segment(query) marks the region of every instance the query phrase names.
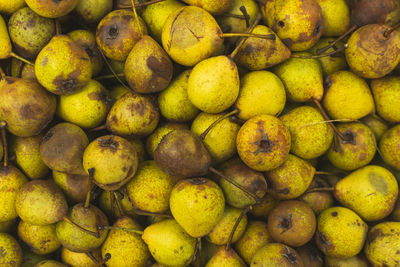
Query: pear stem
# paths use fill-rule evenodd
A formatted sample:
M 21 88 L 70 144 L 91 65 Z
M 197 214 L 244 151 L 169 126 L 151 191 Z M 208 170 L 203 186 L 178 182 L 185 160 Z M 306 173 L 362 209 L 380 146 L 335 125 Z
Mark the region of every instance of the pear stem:
M 6 127 L 7 123 L 4 121 L 0 121 L 1 134 L 2 138 L 3 148 L 3 166 L 6 167 L 8 166 L 8 148 L 6 134 Z
M 248 13 L 246 8 L 244 7 L 246 6 L 241 5 L 243 6 L 239 6 L 241 7 L 239 8 L 245 18 L 246 23 L 246 27 L 249 27 L 250 25 L 250 15 Z
M 238 113 L 240 111 L 237 109 L 234 110 L 226 114 L 219 118 L 210 125 L 200 136 L 201 140 L 204 140 L 206 136 L 212 129 L 213 128 L 219 123 L 225 119 L 230 117 Z
M 90 204 L 91 190 L 91 189 L 93 185 L 92 181 L 90 181 L 91 185 L 89 191 L 87 192 L 84 206 L 86 208 L 88 208 Z
M 236 47 L 232 52 L 229 57 L 233 59 L 236 56 L 240 49 L 243 45 L 247 38 L 242 38 Z M 251 33 L 254 29 L 257 24 L 258 24 L 262 17 L 261 14 L 258 14 L 254 22 L 246 31 L 247 33 Z
M 107 57 L 106 57 L 101 49 L 99 49 L 100 54 L 101 54 L 103 59 L 107 66 L 114 76 L 122 86 L 124 86 L 126 89 L 131 90 L 127 85 L 125 85 L 118 75 L 119 74 L 116 74 L 114 70 L 108 61 Z
M 348 48 L 348 44 L 345 44 L 344 46 L 331 52 L 324 54 L 320 54 L 308 56 L 299 55 L 295 54 L 291 54 L 291 57 L 294 58 L 309 59 L 320 58 L 334 55 L 335 54 L 339 53 L 343 51 Z
M 112 191 L 115 201 L 117 208 L 117 215 L 118 217 L 122 217 L 124 214 L 123 210 L 121 206 L 121 204 L 118 197 L 116 192 L 114 191 Z
M 68 218 L 66 217 L 64 217 L 63 220 L 68 223 L 70 223 L 70 224 L 75 226 L 82 231 L 95 237 L 96 238 L 100 238 L 100 234 L 99 232 L 95 232 L 88 230 L 77 224 Z
M 136 9 L 134 2 L 134 0 L 131 0 L 132 9 L 133 11 L 136 22 L 139 32 L 139 39 L 142 38 L 143 34 L 139 19 Z
M 55 23 L 56 35 L 61 35 L 62 33 L 61 27 L 59 19 L 55 19 Z
M 102 125 L 91 129 L 88 130 L 91 132 L 97 131 L 104 130 L 106 129 L 106 125 Z
M 100 263 L 94 256 L 92 253 L 93 252 L 87 252 L 85 253 L 95 264 L 99 265 Z
M 108 75 L 98 76 L 93 79 L 100 81 L 98 80 L 102 80 L 114 78 L 116 77 L 114 76 L 123 77 L 126 75 L 123 73 L 118 73 L 120 74 L 112 75 L 114 74 Z
M 315 173 L 313 174 L 318 175 L 333 175 L 333 173 L 321 171 L 315 171 Z
M 232 242 L 233 237 L 236 230 L 243 217 L 249 212 L 252 207 L 253 206 L 249 205 L 244 208 L 239 216 L 236 221 L 235 224 L 232 229 L 229 236 L 228 242 L 226 246 L 226 250 L 228 251 Z
M 166 0 L 151 0 L 153 1 L 149 1 L 141 3 L 135 4 L 135 8 L 142 7 L 157 3 L 165 1 Z
M 253 198 L 257 202 L 261 201 L 260 200 L 256 195 L 246 189 L 246 188 L 239 184 L 235 181 L 230 178 L 229 178 L 226 176 L 221 172 L 212 167 L 210 167 L 209 170 L 214 173 L 221 177 L 225 180 L 227 181 L 241 190 L 246 194 Z
M 326 46 L 316 50 L 316 54 L 318 55 L 321 54 L 325 52 L 332 47 L 337 43 L 347 36 L 349 34 L 359 27 L 357 25 L 353 25 L 353 26 L 346 31 L 346 32 L 336 39 L 333 42 Z
M 330 192 L 334 191 L 334 187 L 321 187 L 317 188 L 314 188 L 307 190 L 304 194 L 316 192 L 324 192 L 328 191 Z
M 266 39 L 274 40 L 276 39 L 275 34 L 266 34 L 268 35 L 263 34 L 245 33 L 224 33 L 220 34 L 221 39 L 222 38 L 233 37 L 252 37 Z
M 384 32 L 384 34 L 383 34 L 385 38 L 388 38 L 390 34 L 398 28 L 400 27 L 400 23 L 397 24 Z
M 12 53 L 11 51 L 10 56 L 15 58 L 29 65 L 34 66 L 34 63 L 31 62 L 25 59 L 18 55 L 13 52 Z
M 99 230 L 107 229 L 112 230 L 118 230 L 130 232 L 135 233 L 141 235 L 143 235 L 144 232 L 139 230 L 137 230 L 130 228 L 123 227 L 111 226 L 100 226 L 99 224 L 98 229 Z

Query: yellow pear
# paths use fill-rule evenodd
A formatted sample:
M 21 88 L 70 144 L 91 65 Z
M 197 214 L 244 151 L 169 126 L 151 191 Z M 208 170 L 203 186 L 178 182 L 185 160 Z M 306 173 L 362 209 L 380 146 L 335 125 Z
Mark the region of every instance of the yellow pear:
M 9 58 L 12 52 L 12 47 L 10 38 L 8 32 L 7 26 L 2 16 L 0 14 L 0 43 L 2 43 L 2 47 L 0 50 L 0 59 L 4 59 Z
M 379 149 L 380 149 L 383 160 L 390 166 L 400 171 L 400 151 L 398 148 L 398 142 L 400 134 L 400 124 L 398 124 L 386 131 L 381 138 L 379 144 Z
M 348 258 L 340 258 L 328 256 L 325 257 L 325 266 L 328 267 L 369 267 L 370 265 L 366 258 L 364 254 L 358 254 L 358 255 Z
M 98 263 L 97 263 L 90 258 L 86 253 L 82 253 L 74 252 L 63 247 L 62 246 L 61 253 L 61 258 L 63 262 L 72 266 L 98 267 Z M 91 251 L 91 253 L 95 259 L 99 262 L 101 261 L 101 252 L 99 248 L 98 250 Z
M 377 79 L 371 81 L 371 88 L 373 93 L 377 111 L 380 117 L 381 117 L 388 122 L 396 123 L 400 123 L 400 77 L 396 76 L 387 76 L 383 78 Z
M 11 14 L 15 12 L 19 9 L 26 5 L 25 0 L 16 0 L 12 1 L 4 0 L 0 0 L 0 13 L 2 13 Z
M 26 4 L 34 11 L 41 16 L 49 18 L 58 18 L 68 14 L 68 13 L 74 9 L 77 4 L 79 0 L 65 0 L 61 1 L 45 0 L 26 0 Z
M 304 266 L 302 259 L 298 253 L 292 248 L 283 244 L 279 243 L 268 243 L 257 251 L 251 260 L 250 267 L 254 267 L 277 266 L 288 267 L 297 266 Z
M 378 142 L 380 140 L 382 136 L 389 128 L 389 127 L 386 121 L 385 121 L 378 116 L 374 114 L 372 114 L 363 118 L 361 121 L 371 129 L 375 136 L 375 138 Z
M 228 250 L 223 246 L 222 246 L 218 248 L 218 249 L 205 266 L 206 267 L 245 267 L 246 265 L 243 260 L 239 257 L 235 251 L 231 248 Z
M 232 0 L 222 0 L 218 1 L 210 0 L 183 0 L 183 2 L 187 3 L 187 4 L 200 7 L 214 15 L 217 15 L 225 13 L 227 11 L 231 4 Z
M 14 237 L 8 234 L 4 233 L 0 233 L 0 249 L 1 253 L 0 262 L 0 266 L 20 266 L 22 262 L 22 256 L 23 258 L 22 250 L 19 244 L 15 239 Z
M 34 225 L 24 221 L 20 221 L 18 225 L 18 235 L 21 240 L 27 244 L 34 253 L 39 254 L 48 254 L 53 252 L 58 249 L 61 245 L 57 238 L 56 233 L 56 224 L 44 225 L 45 226 Z
M 322 36 L 328 37 L 332 37 L 339 36 L 345 33 L 351 25 L 350 16 L 350 8 L 346 0 L 316 0 L 320 6 L 322 11 L 322 14 L 324 22 L 324 26 Z
M 60 262 L 53 260 L 45 260 L 41 261 L 34 265 L 34 267 L 68 267 L 68 266 Z

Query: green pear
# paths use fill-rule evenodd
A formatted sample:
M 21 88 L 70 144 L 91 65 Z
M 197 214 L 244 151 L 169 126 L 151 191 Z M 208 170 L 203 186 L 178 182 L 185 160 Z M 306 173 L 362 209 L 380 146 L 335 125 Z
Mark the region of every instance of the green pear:
M 292 248 L 283 244 L 279 243 L 268 243 L 257 251 L 251 260 L 250 267 L 278 266 L 283 266 L 287 267 L 296 266 L 304 266 L 302 259 L 298 253 Z
M 240 88 L 239 95 L 235 103 L 235 108 L 239 110 L 239 112 L 236 116 L 240 119 L 247 120 L 257 115 L 266 114 L 276 116 L 281 113 L 286 103 L 286 94 L 284 85 L 278 76 L 271 72 L 267 71 L 253 71 L 255 72 L 250 72 L 242 76 L 240 80 Z M 268 100 L 269 105 L 265 105 Z
M 400 170 L 400 150 L 396 148 L 398 148 L 398 142 L 400 134 L 400 125 L 398 124 L 386 131 L 381 138 L 379 144 L 379 149 L 380 149 L 383 160 L 390 166 L 397 170 Z
M 26 0 L 26 3 L 34 12 L 43 17 L 50 18 L 58 18 L 64 16 L 74 9 L 78 2 L 78 0 L 65 0 L 58 2 L 60 1 L 46 0 Z
M 266 180 L 269 186 L 269 191 L 267 192 L 277 199 L 292 199 L 298 197 L 304 193 L 312 182 L 315 172 L 315 168 L 310 164 L 306 161 L 296 156 L 289 154 L 286 161 L 278 167 L 272 170 L 265 173 Z
M 388 76 L 383 78 L 377 79 L 371 81 L 371 87 L 373 94 L 376 106 L 377 111 L 380 117 L 381 117 L 388 122 L 396 123 L 400 122 L 400 77 L 396 76 Z
M 339 36 L 345 33 L 349 29 L 351 25 L 350 16 L 350 8 L 346 0 L 316 0 L 320 6 L 322 11 L 322 14 L 324 22 L 324 26 L 322 36 L 327 37 L 334 37 Z
M 39 254 L 48 254 L 53 252 L 57 250 L 61 245 L 57 238 L 56 233 L 56 229 L 55 224 L 45 225 L 39 226 L 41 225 L 35 225 L 24 221 L 20 221 L 18 225 L 18 235 L 21 240 L 27 244 L 34 253 Z
M 61 250 L 61 258 L 64 263 L 73 266 L 75 266 L 97 267 L 99 263 L 97 263 L 90 258 L 86 253 L 80 253 L 74 252 L 63 247 Z M 91 252 L 92 256 L 99 262 L 101 261 L 101 253 L 100 249 Z
M 334 203 L 334 199 L 332 194 L 331 192 L 318 191 L 314 192 L 306 192 L 297 199 L 300 200 L 304 202 L 309 205 L 316 215 L 318 215 L 324 210 L 331 207 Z M 329 184 L 323 179 L 316 176 L 311 183 L 308 189 L 318 188 L 329 187 Z
M 191 70 L 186 70 L 174 79 L 166 89 L 159 93 L 158 99 L 158 103 L 160 110 L 161 114 L 167 119 L 172 121 L 183 122 L 192 120 L 197 114 L 199 110 L 189 100 L 187 91 L 188 85 L 188 80 Z
M 237 67 L 233 60 L 226 56 L 219 56 L 206 59 L 197 64 L 192 70 L 189 77 L 187 90 L 189 99 L 198 109 L 208 113 L 219 113 L 229 108 L 236 100 L 239 94 L 240 82 Z
M 92 185 L 92 181 L 90 176 L 69 174 L 61 172 L 56 171 L 52 171 L 53 180 L 60 188 L 63 192 L 69 202 L 75 204 L 79 202 L 84 202 L 88 193 L 91 189 Z
M 25 0 L 17 0 L 13 1 L 1 0 L 0 3 L 0 13 L 4 14 L 4 13 L 8 14 L 12 14 L 21 8 L 26 5 Z
M 53 224 L 62 220 L 68 211 L 68 206 L 65 198 L 60 188 L 51 180 L 41 180 L 37 179 L 24 184 L 19 190 L 15 200 L 15 208 L 18 215 L 22 220 L 28 223 L 41 226 L 42 225 L 46 225 Z
M 218 248 L 218 249 L 205 266 L 208 267 L 218 267 L 222 266 L 231 267 L 245 267 L 246 265 L 243 260 L 239 257 L 235 251 L 231 248 L 228 250 L 223 246 L 222 246 Z
M 142 238 L 138 234 L 127 231 L 115 229 L 115 230 L 111 229 L 101 248 L 101 252 L 104 259 L 108 253 L 111 257 L 107 261 L 106 265 L 110 267 L 115 266 L 117 267 L 122 266 L 136 266 L 138 267 L 145 266 L 150 257 L 150 253 L 148 248 Z M 127 228 L 141 231 L 142 229 L 141 225 L 134 220 L 126 216 L 125 216 L 118 219 L 113 225 L 115 227 Z
M 28 58 L 35 58 L 40 51 L 50 40 L 55 34 L 55 24 L 54 20 L 40 16 L 28 7 L 25 7 L 13 13 L 8 23 L 9 34 L 17 53 L 22 56 Z
M 328 113 L 332 119 L 351 119 L 356 120 L 374 112 L 375 106 L 372 94 L 366 81 L 350 71 L 338 71 L 328 76 L 325 80 L 325 95 L 322 103 Z
M 400 61 L 400 53 L 398 45 L 400 41 L 400 33 L 394 30 L 387 35 L 385 34 L 392 29 L 388 26 L 377 24 L 370 24 L 361 27 L 352 34 L 347 42 L 348 47 L 345 51 L 346 59 L 349 66 L 354 73 L 362 77 L 371 79 L 380 78 L 393 71 Z
M 179 181 L 174 187 L 170 196 L 170 209 L 174 218 L 190 236 L 197 238 L 207 235 L 217 224 L 222 217 L 225 207 L 225 200 L 224 195 L 221 189 L 217 184 L 210 180 L 205 178 L 193 178 Z
M 8 234 L 4 233 L 0 233 L 0 249 L 2 257 L 0 257 L 0 265 L 3 266 L 20 266 L 22 262 L 22 250 L 19 244 L 15 239 L 14 237 Z
M 173 219 L 168 219 L 153 224 L 145 228 L 142 238 L 147 245 L 154 259 L 161 265 L 174 266 L 186 266 L 190 264 L 195 253 L 196 247 L 196 239 L 187 234 L 181 226 Z
M 50 129 L 44 136 L 40 145 L 40 154 L 44 162 L 50 169 L 71 174 L 86 175 L 82 162 L 83 154 L 85 149 L 89 143 L 88 138 L 83 130 L 79 127 L 70 123 L 59 123 Z
M 321 65 L 317 59 L 309 58 L 291 58 L 276 66 L 273 70 L 280 78 L 285 86 L 288 99 L 294 102 L 305 102 L 314 100 L 321 100 L 324 92 L 323 83 L 323 78 Z M 308 53 L 302 52 L 296 55 L 308 56 Z
M 269 28 L 263 25 L 257 25 L 251 33 L 258 34 L 269 35 L 273 34 L 274 38 L 270 39 L 265 39 L 252 37 L 248 38 L 240 48 L 235 58 L 240 66 L 244 67 L 250 70 L 262 70 L 269 67 L 276 65 L 286 60 L 291 56 L 291 52 L 273 31 Z
M 335 185 L 334 196 L 341 204 L 355 211 L 366 221 L 376 221 L 384 218 L 390 214 L 394 208 L 397 196 L 398 196 L 398 184 L 396 179 L 391 172 L 382 167 L 374 165 L 368 165 L 353 172 L 341 180 Z
M 111 11 L 113 7 L 113 1 L 111 0 L 78 0 L 78 2 L 74 10 L 74 14 L 75 14 L 87 24 L 92 25 L 97 24 L 107 13 L 111 12 Z
M 225 118 L 217 124 L 213 126 L 209 132 L 205 136 L 203 143 L 210 154 L 213 160 L 213 162 L 218 163 L 225 161 L 230 158 L 236 154 L 236 144 L 235 140 L 240 127 L 237 123 L 233 122 L 228 118 Z M 198 114 L 192 122 L 190 130 L 195 134 L 200 137 L 215 121 L 223 117 L 228 113 L 222 112 L 224 113 L 212 114 L 203 112 Z
M 40 255 L 35 253 L 31 251 L 28 247 L 22 246 L 22 255 L 23 253 L 22 263 L 21 267 L 31 267 L 40 262 L 44 260 L 47 260 L 52 257 L 50 256 L 53 254 L 47 255 Z
M 389 128 L 389 127 L 386 121 L 385 121 L 378 116 L 374 114 L 372 114 L 363 118 L 361 121 L 371 129 L 375 136 L 376 141 L 379 141 L 383 135 Z

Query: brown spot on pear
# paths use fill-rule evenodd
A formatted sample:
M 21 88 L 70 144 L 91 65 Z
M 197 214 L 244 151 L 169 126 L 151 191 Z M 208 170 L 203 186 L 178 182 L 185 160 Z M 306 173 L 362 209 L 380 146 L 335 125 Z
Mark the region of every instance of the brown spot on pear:
M 398 139 L 399 141 L 400 133 L 400 125 L 395 125 L 384 133 L 379 143 L 379 149 L 380 149 L 383 160 L 390 166 L 397 170 L 400 170 L 400 145 Z
M 220 246 L 218 249 L 205 266 L 208 267 L 230 266 L 241 267 L 245 267 L 246 265 L 244 262 L 236 252 L 231 248 L 228 251 L 224 246 Z
M 400 4 L 395 0 L 357 0 L 351 7 L 351 20 L 352 24 L 359 26 L 376 23 L 381 24 L 392 26 L 400 21 Z
M 298 253 L 292 248 L 283 244 L 279 243 L 268 243 L 257 251 L 253 257 L 251 261 L 251 267 L 275 266 L 304 266 L 302 259 Z
M 400 77 L 396 76 L 389 76 L 378 79 L 372 80 L 371 87 L 374 97 L 376 108 L 379 115 L 381 117 L 388 122 L 396 123 L 400 122 Z
M 80 253 L 74 252 L 63 247 L 61 250 L 61 258 L 63 262 L 72 266 L 79 266 L 96 267 L 99 265 L 91 259 L 86 253 Z M 99 262 L 101 261 L 101 253 L 100 249 L 95 249 L 97 250 L 91 251 L 91 253 L 95 259 Z
M 5 59 L 10 57 L 11 55 L 12 50 L 12 46 L 8 31 L 6 23 L 2 16 L 0 14 L 0 42 L 2 43 L 2 47 L 0 50 L 0 59 Z
M 41 254 L 42 255 L 51 253 L 58 249 L 61 245 L 58 240 L 56 234 L 55 228 L 55 224 L 44 225 L 40 226 L 41 225 L 35 225 L 24 221 L 20 221 L 18 225 L 18 235 L 21 240 L 26 244 L 27 244 L 32 251 L 37 254 Z
M 315 242 L 310 242 L 300 247 L 296 248 L 296 250 L 302 259 L 304 264 L 304 266 L 315 267 L 322 267 L 324 262 L 323 253 L 318 249 L 314 243 Z
M 69 174 L 56 171 L 53 171 L 52 174 L 54 182 L 60 187 L 69 202 L 75 204 L 79 202 L 84 202 L 86 198 L 88 192 L 91 188 L 92 184 L 91 185 L 91 180 L 90 176 Z
M 300 200 L 304 202 L 309 205 L 316 215 L 318 215 L 324 210 L 334 205 L 334 200 L 333 196 L 331 192 L 321 191 L 317 191 L 315 192 L 306 192 L 298 198 Z M 314 177 L 314 178 L 308 189 L 318 188 L 329 187 L 329 184 L 323 179 L 318 177 Z
M 58 18 L 66 15 L 75 8 L 79 0 L 26 0 L 26 3 L 34 12 L 43 17 L 50 18 Z
M 4 233 L 0 233 L 0 265 L 7 266 L 20 266 L 22 262 L 22 258 L 23 256 L 21 247 L 14 237 L 8 234 Z

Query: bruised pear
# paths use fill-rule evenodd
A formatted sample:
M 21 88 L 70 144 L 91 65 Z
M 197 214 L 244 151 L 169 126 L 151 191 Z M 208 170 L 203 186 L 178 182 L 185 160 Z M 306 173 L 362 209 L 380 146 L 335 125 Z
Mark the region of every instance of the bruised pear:
M 303 261 L 304 265 L 304 266 L 315 267 L 322 267 L 324 262 L 324 260 L 322 252 L 318 249 L 314 243 L 315 242 L 310 242 L 305 245 L 298 248 L 296 248 L 296 250 L 299 254 Z
M 50 169 L 71 174 L 86 175 L 85 171 L 82 164 L 83 153 L 86 147 L 89 143 L 88 138 L 83 130 L 79 127 L 70 123 L 59 123 L 50 129 L 44 136 L 41 144 L 40 145 L 40 154 L 44 162 Z
M 21 247 L 14 237 L 8 234 L 4 233 L 0 233 L 0 249 L 2 257 L 0 257 L 0 265 L 3 266 L 20 266 L 22 262 L 23 255 Z
M 60 1 L 48 0 L 26 0 L 26 4 L 36 13 L 43 17 L 50 18 L 58 18 L 63 16 L 67 14 L 74 9 L 77 4 L 79 0 L 64 0 Z
M 225 200 L 223 192 L 217 184 L 210 180 L 205 178 L 192 178 L 179 181 L 174 187 L 171 193 L 169 202 L 171 212 L 174 218 L 190 236 L 197 238 L 209 234 L 222 217 L 225 207 Z
M 356 1 L 352 1 L 353 3 L 351 6 L 352 10 L 351 15 L 351 20 L 352 24 L 359 26 L 376 23 L 381 24 L 392 26 L 400 21 L 400 3 L 396 0 L 358 0 Z
M 135 175 L 138 164 L 138 159 L 136 151 L 129 141 L 121 137 L 112 135 L 99 137 L 90 143 L 85 150 L 83 156 L 83 166 L 87 174 L 93 177 L 95 183 L 104 190 L 116 190 L 126 183 Z
M 132 89 L 139 93 L 155 93 L 164 90 L 169 84 L 172 78 L 173 67 L 172 63 L 167 54 L 162 48 L 154 39 L 147 35 L 138 40 L 129 53 L 124 66 L 124 70 L 125 78 Z
M 84 175 L 78 175 L 63 173 L 64 172 L 52 171 L 53 180 L 61 189 L 69 202 L 76 203 L 85 201 L 86 197 L 88 193 L 91 189 L 92 184 L 91 177 Z
M 383 160 L 390 166 L 397 170 L 400 170 L 400 150 L 396 148 L 398 148 L 398 142 L 400 134 L 400 125 L 398 124 L 386 131 L 381 138 L 381 139 L 379 143 L 379 149 L 380 149 Z
M 283 244 L 279 243 L 268 243 L 263 247 L 258 250 L 252 258 L 250 266 L 253 267 L 276 266 L 283 266 L 287 267 L 298 266 L 304 266 L 302 259 L 298 253 L 292 248 Z
M 181 177 L 191 177 L 200 176 L 206 174 L 211 164 L 211 157 L 199 137 L 198 137 L 189 130 L 182 129 L 178 129 L 171 132 L 164 136 L 154 152 L 154 160 L 160 169 L 170 175 Z
M 22 79 L 21 78 L 5 77 L 0 82 L 0 120 L 7 122 L 7 130 L 16 136 L 27 137 L 39 134 L 40 131 L 47 126 L 54 116 L 56 108 L 56 100 L 55 96 L 46 91 L 42 86 L 35 81 Z
M 55 224 L 45 225 L 39 226 L 41 225 L 35 225 L 24 221 L 20 221 L 18 225 L 18 235 L 21 240 L 27 244 L 34 253 L 42 255 L 50 253 L 58 249 L 61 245 L 57 238 L 55 228 Z
M 255 218 L 260 219 L 267 219 L 268 216 L 270 212 L 270 211 L 281 201 L 274 198 L 269 194 L 267 192 L 261 200 L 257 201 L 257 204 L 253 205 L 251 210 L 250 211 L 250 212 Z

